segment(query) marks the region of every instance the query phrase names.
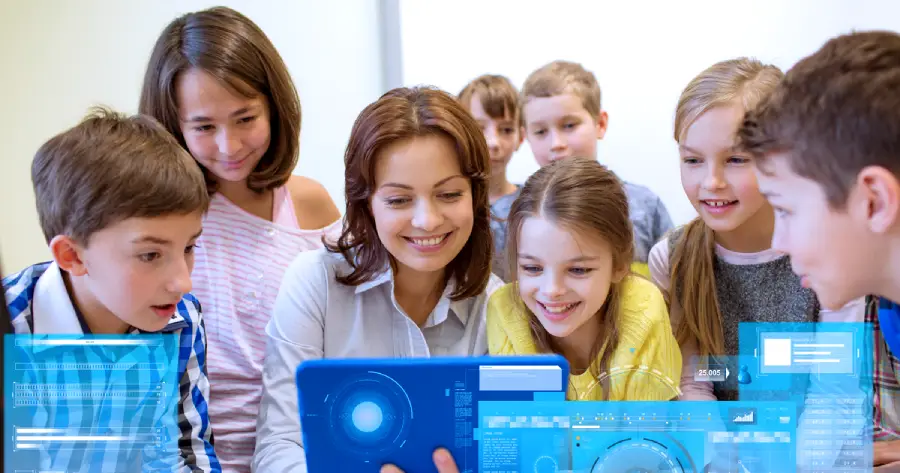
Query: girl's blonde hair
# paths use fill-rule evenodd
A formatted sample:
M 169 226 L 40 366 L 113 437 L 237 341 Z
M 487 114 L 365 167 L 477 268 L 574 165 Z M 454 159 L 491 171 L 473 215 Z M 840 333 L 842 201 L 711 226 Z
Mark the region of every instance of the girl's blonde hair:
M 670 300 L 672 312 L 680 316 L 675 335 L 680 345 L 689 341 L 696 341 L 700 357 L 724 353 L 724 339 L 721 313 L 717 299 L 714 272 L 714 236 L 712 231 L 698 216 L 685 226 L 675 242 L 670 242 L 671 253 L 670 260 Z M 745 110 L 750 110 L 773 90 L 783 77 L 783 72 L 775 66 L 765 64 L 755 59 L 742 57 L 717 63 L 697 75 L 682 92 L 675 112 L 674 135 L 676 142 L 681 143 L 691 125 L 704 113 L 716 107 L 738 104 Z
M 613 272 L 627 271 L 632 260 L 634 251 L 633 232 L 629 216 L 628 200 L 622 183 L 613 173 L 594 159 L 584 158 L 566 158 L 543 167 L 526 180 L 519 196 L 511 206 L 508 220 L 509 226 L 507 237 L 507 260 L 510 274 L 517 280 L 518 264 L 518 237 L 525 220 L 530 217 L 541 217 L 573 231 L 604 239 L 613 251 Z M 613 283 L 599 316 L 605 333 L 594 342 L 591 359 L 600 361 L 589 367 L 596 379 L 606 370 L 619 339 L 616 317 L 620 304 L 621 283 Z M 539 351 L 548 353 L 556 351 L 551 337 L 534 314 L 527 310 L 517 290 L 511 293 L 520 309 L 529 314 L 531 331 Z M 603 398 L 608 395 L 608 377 L 602 382 Z

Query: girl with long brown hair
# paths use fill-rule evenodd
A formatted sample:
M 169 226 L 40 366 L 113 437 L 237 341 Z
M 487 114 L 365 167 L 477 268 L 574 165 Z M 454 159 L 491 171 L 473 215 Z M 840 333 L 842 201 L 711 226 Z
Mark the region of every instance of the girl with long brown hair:
M 257 417 L 262 390 L 262 371 L 266 340 L 263 330 L 270 317 L 283 274 L 297 253 L 323 247 L 323 236 L 336 237 L 341 228 L 340 214 L 325 188 L 314 180 L 292 174 L 298 161 L 301 112 L 299 97 L 286 65 L 266 34 L 247 16 L 224 6 L 180 15 L 164 28 L 153 47 L 145 75 L 138 111 L 158 119 L 189 153 L 203 170 L 211 200 L 195 254 L 196 262 L 192 275 L 194 293 L 202 304 L 208 337 L 208 364 L 211 398 L 208 404 L 218 454 L 225 472 L 248 472 L 255 447 Z
M 510 210 L 507 256 L 514 282 L 497 291 L 490 299 L 488 311 L 488 341 L 491 354 L 514 354 L 559 353 L 567 359 L 572 369 L 568 398 L 580 400 L 667 400 L 677 397 L 681 365 L 680 352 L 673 336 L 663 295 L 651 282 L 630 272 L 634 244 L 626 194 L 622 183 L 613 173 L 593 159 L 568 158 L 550 163 L 529 178 Z

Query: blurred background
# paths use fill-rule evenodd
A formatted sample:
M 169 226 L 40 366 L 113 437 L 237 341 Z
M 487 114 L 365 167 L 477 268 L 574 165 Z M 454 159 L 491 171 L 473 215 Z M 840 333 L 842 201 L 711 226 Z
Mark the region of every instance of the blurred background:
M 533 69 L 558 58 L 580 62 L 597 76 L 610 120 L 608 133 L 599 146 L 599 158 L 627 180 L 650 187 L 661 196 L 677 225 L 696 215 L 681 190 L 672 123 L 677 96 L 690 79 L 713 62 L 739 56 L 752 56 L 786 69 L 821 46 L 830 37 L 853 30 L 880 29 L 900 31 L 900 2 L 889 0 L 696 0 L 631 2 L 619 0 L 220 0 L 0 0 L 0 83 L 5 111 L 0 119 L 0 199 L 0 257 L 5 275 L 50 257 L 38 225 L 30 179 L 30 162 L 37 148 L 51 136 L 77 123 L 91 105 L 104 104 L 126 112 L 136 112 L 141 82 L 151 47 L 164 26 L 178 15 L 216 5 L 233 7 L 257 22 L 275 44 L 288 65 L 299 90 L 303 111 L 300 159 L 296 172 L 316 179 L 326 187 L 339 207 L 343 207 L 343 153 L 353 121 L 362 109 L 392 87 L 429 83 L 455 94 L 472 78 L 485 73 L 506 74 L 518 88 Z M 508 171 L 511 182 L 522 183 L 537 167 L 525 142 L 512 160 Z

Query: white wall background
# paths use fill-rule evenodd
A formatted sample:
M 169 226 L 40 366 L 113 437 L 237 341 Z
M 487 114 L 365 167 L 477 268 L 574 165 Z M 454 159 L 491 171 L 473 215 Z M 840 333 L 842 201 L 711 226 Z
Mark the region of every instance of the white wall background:
M 166 24 L 180 14 L 221 4 L 235 8 L 254 20 L 270 37 L 288 65 L 299 90 L 303 110 L 300 161 L 296 172 L 315 178 L 327 187 L 339 207 L 343 207 L 343 153 L 355 115 L 383 92 L 377 9 L 378 3 L 373 0 L 322 1 L 318 0 L 77 0 L 1 0 L 0 5 L 0 84 L 4 109 L 0 117 L 0 142 L 3 148 L 0 164 L 0 253 L 5 275 L 50 257 L 38 225 L 30 179 L 30 163 L 37 148 L 51 136 L 77 123 L 91 105 L 105 104 L 126 112 L 136 112 L 142 78 L 152 45 Z
M 681 192 L 674 142 L 671 138 L 672 114 L 679 93 L 692 76 L 717 60 L 747 54 L 786 68 L 821 45 L 828 37 L 855 29 L 900 29 L 900 2 L 889 0 L 693 0 L 641 2 L 618 0 L 153 0 L 1 0 L 0 5 L 0 84 L 4 108 L 0 120 L 0 257 L 6 274 L 50 257 L 37 223 L 29 170 L 34 152 L 46 139 L 77 122 L 92 104 L 105 104 L 126 112 L 136 112 L 142 75 L 152 46 L 161 29 L 177 15 L 219 4 L 234 7 L 254 20 L 269 35 L 289 66 L 300 93 L 304 116 L 298 172 L 323 182 L 338 205 L 343 208 L 343 152 L 355 116 L 390 86 L 429 83 L 457 94 L 467 81 L 483 73 L 503 73 L 520 86 L 529 72 L 545 63 L 558 58 L 579 61 L 598 75 L 611 128 L 599 147 L 600 158 L 626 179 L 652 187 L 663 198 L 676 222 L 685 222 L 695 214 Z M 520 183 L 537 168 L 526 143 L 511 163 L 510 178 Z M 378 15 L 398 9 L 400 26 Z M 379 42 L 388 38 L 386 50 Z
M 689 0 L 648 2 L 595 0 L 456 0 L 452 2 L 400 0 L 403 80 L 407 84 L 430 83 L 456 94 L 470 80 L 484 73 L 505 74 L 520 88 L 529 72 L 555 59 L 576 60 L 595 73 L 601 86 L 603 107 L 609 112 L 610 122 L 606 138 L 599 143 L 598 158 L 627 180 L 648 186 L 661 196 L 676 223 L 684 223 L 696 215 L 680 188 L 677 148 L 672 137 L 674 110 L 679 95 L 692 77 L 719 60 L 751 55 L 785 69 L 820 47 L 829 37 L 855 29 L 885 29 L 900 31 L 900 3 L 893 0 Z M 537 167 L 526 141 L 514 157 L 508 170 L 512 182 L 523 182 Z

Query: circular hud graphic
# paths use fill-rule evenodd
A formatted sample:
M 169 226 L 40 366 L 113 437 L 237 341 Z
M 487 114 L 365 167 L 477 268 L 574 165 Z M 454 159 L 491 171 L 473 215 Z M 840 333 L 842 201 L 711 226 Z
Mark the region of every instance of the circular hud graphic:
M 645 379 L 641 380 L 648 386 L 643 394 L 653 398 L 647 400 L 670 400 L 683 394 L 675 381 L 658 370 L 644 365 L 624 365 L 622 366 L 615 366 L 600 374 L 584 391 L 576 394 L 579 400 L 587 400 L 600 399 L 604 389 L 603 382 L 611 387 L 619 383 L 623 385 L 633 382 L 632 379 L 640 377 Z
M 350 381 L 337 390 L 335 394 L 328 397 L 328 410 L 335 447 L 363 458 L 379 457 L 402 446 L 407 438 L 413 414 L 411 403 L 405 391 L 395 380 L 381 373 L 370 371 Z
M 555 459 L 549 456 L 541 456 L 535 461 L 534 468 L 534 473 L 559 473 L 558 465 Z
M 692 460 L 677 440 L 673 445 L 643 436 L 617 441 L 608 447 L 603 455 L 596 459 L 591 469 L 591 473 L 611 472 L 618 473 L 654 473 L 658 472 L 677 473 L 696 471 Z M 684 457 L 687 463 L 683 463 L 679 457 Z

